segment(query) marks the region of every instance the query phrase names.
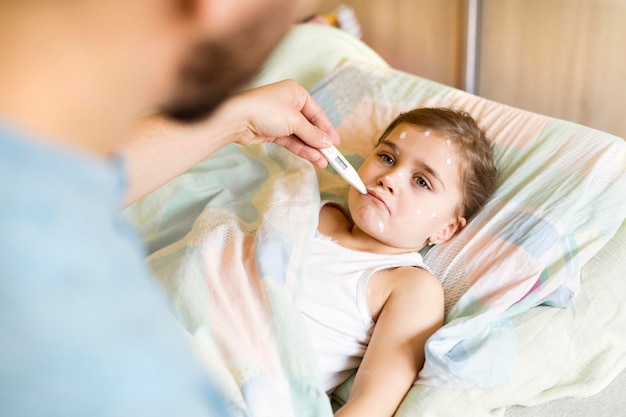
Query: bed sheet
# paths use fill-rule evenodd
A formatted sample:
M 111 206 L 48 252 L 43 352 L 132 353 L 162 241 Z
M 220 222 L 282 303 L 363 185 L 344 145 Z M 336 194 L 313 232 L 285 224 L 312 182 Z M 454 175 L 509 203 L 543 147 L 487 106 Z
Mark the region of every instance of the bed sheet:
M 569 396 L 533 406 L 527 407 L 518 405 L 507 408 L 504 417 L 554 417 L 558 416 L 577 417 L 586 417 L 590 416 L 599 417 L 613 417 L 622 415 L 623 411 L 626 406 L 626 399 L 623 394 L 626 390 L 626 371 L 622 371 L 611 383 L 611 384 L 596 394 L 589 397 L 573 397 Z

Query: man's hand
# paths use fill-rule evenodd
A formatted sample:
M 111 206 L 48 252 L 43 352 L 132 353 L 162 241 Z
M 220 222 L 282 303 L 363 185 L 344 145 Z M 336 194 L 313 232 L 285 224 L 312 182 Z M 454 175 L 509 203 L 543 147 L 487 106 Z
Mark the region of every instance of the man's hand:
M 240 93 L 232 97 L 218 112 L 230 112 L 232 117 L 239 118 L 241 123 L 246 123 L 242 132 L 235 138 L 234 142 L 244 145 L 267 142 L 273 142 L 284 147 L 299 156 L 322 168 L 328 163 L 318 149 L 340 144 L 339 138 L 332 124 L 322 109 L 302 86 L 291 80 L 286 80 Z

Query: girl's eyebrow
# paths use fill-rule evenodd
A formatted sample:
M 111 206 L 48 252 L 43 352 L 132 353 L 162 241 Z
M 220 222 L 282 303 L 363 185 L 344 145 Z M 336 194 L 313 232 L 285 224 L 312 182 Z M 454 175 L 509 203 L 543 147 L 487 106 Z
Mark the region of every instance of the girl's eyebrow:
M 392 148 L 396 154 L 400 155 L 400 148 L 394 143 L 390 141 L 385 139 L 386 140 L 381 141 L 380 144 L 384 144 Z
M 437 180 L 440 184 L 445 191 L 446 187 L 438 174 L 431 166 L 421 160 L 419 163 L 420 168 L 425 171 Z M 379 143 L 389 146 L 398 155 L 400 155 L 400 148 L 394 143 L 388 140 L 384 140 Z
M 434 177 L 440 184 L 445 191 L 446 189 L 445 185 L 443 182 L 440 178 L 436 171 L 429 165 L 425 163 L 421 162 L 420 163 L 422 169 Z

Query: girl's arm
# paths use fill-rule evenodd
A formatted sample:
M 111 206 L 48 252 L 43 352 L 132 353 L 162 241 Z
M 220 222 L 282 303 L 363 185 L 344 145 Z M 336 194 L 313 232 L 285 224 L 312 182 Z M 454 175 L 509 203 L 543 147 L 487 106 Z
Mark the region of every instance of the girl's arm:
M 356 376 L 348 402 L 334 415 L 338 417 L 367 416 L 375 417 L 392 416 L 415 380 L 424 363 L 424 349 L 426 340 L 443 324 L 444 310 L 443 290 L 437 279 L 427 271 L 418 268 L 402 267 L 387 272 L 394 275 L 389 278 L 388 296 L 379 315 L 369 344 Z

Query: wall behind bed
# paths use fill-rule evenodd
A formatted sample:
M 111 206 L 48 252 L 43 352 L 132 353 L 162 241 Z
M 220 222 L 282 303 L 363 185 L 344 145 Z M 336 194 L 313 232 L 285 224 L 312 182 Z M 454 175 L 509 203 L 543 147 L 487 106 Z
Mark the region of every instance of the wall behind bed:
M 620 114 L 626 106 L 626 58 L 623 46 L 626 42 L 626 0 L 482 0 L 480 17 L 482 30 L 479 40 L 480 55 L 478 62 L 477 94 L 494 100 L 539 113 L 576 122 L 626 138 L 626 119 Z M 354 8 L 363 30 L 363 41 L 372 47 L 393 67 L 459 88 L 464 87 L 465 37 L 465 17 L 468 1 L 464 0 L 321 0 L 318 12 L 328 12 L 343 3 Z

